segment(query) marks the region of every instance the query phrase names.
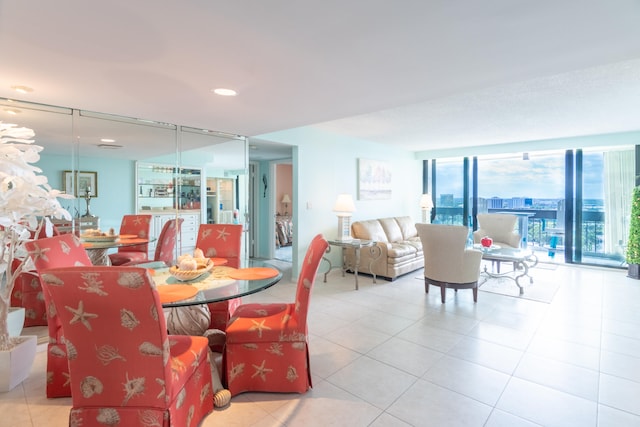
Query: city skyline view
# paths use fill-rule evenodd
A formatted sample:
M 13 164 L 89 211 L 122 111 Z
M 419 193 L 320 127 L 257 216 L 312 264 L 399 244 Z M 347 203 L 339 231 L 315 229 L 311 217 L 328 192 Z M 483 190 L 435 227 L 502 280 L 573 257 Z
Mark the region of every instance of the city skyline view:
M 478 197 L 488 199 L 495 197 L 504 198 L 564 199 L 565 175 L 564 152 L 554 155 L 530 155 L 528 160 L 524 160 L 520 157 L 478 160 Z M 583 194 L 585 198 L 600 200 L 604 198 L 603 178 L 604 164 L 603 153 L 585 153 L 583 157 Z M 462 181 L 462 161 L 455 162 L 437 162 L 437 198 L 442 194 L 453 194 L 455 198 L 462 197 L 463 188 Z

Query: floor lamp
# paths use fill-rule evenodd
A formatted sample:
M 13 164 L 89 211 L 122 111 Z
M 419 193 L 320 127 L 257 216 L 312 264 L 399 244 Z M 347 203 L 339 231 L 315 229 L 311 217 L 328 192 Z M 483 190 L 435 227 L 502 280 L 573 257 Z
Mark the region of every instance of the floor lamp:
M 432 199 L 432 196 L 428 193 L 426 193 L 421 196 L 420 203 L 420 207 L 422 211 L 422 223 L 431 223 L 431 211 L 434 206 Z

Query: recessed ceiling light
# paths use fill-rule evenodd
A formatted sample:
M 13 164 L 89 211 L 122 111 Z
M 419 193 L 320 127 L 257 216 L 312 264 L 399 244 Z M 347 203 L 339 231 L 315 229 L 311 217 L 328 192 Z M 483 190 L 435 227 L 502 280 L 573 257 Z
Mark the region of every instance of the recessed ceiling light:
M 225 88 L 215 88 L 217 89 L 213 89 L 213 92 L 218 95 L 225 96 L 236 96 L 237 94 L 238 93 L 234 90 Z
M 33 88 L 27 86 L 21 85 L 15 85 L 10 87 L 17 92 L 24 93 L 28 93 L 33 92 Z
M 99 141 L 106 143 L 114 143 L 115 141 L 114 139 L 104 138 L 103 138 Z
M 22 111 L 18 109 L 9 108 L 5 108 L 4 110 L 7 114 L 12 115 L 16 115 L 21 113 Z

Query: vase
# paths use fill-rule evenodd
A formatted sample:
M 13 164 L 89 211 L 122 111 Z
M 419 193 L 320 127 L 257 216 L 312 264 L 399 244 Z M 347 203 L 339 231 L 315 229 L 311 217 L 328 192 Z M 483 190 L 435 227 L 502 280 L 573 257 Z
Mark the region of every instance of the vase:
M 20 336 L 24 325 L 25 317 L 25 307 L 10 307 L 8 313 L 7 323 L 9 335 L 11 337 L 15 337 Z
M 12 349 L 5 351 L 0 351 L 0 392 L 6 392 L 11 390 L 24 381 L 29 375 L 35 358 L 37 346 L 37 336 L 22 336 L 19 341 Z

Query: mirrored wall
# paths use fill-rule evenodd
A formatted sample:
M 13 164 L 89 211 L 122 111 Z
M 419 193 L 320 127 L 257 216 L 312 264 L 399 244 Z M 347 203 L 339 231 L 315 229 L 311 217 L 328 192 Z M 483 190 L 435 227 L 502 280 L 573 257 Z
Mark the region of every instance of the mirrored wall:
M 201 223 L 242 221 L 247 212 L 248 191 L 247 187 L 248 159 L 247 139 L 241 136 L 167 123 L 0 98 L 0 121 L 34 129 L 36 144 L 42 146 L 41 158 L 37 165 L 47 177 L 51 186 L 75 195 L 75 199 L 62 201 L 64 207 L 76 218 L 98 217 L 101 230 L 119 229 L 122 215 L 136 213 L 175 215 L 187 212 L 196 215 Z

